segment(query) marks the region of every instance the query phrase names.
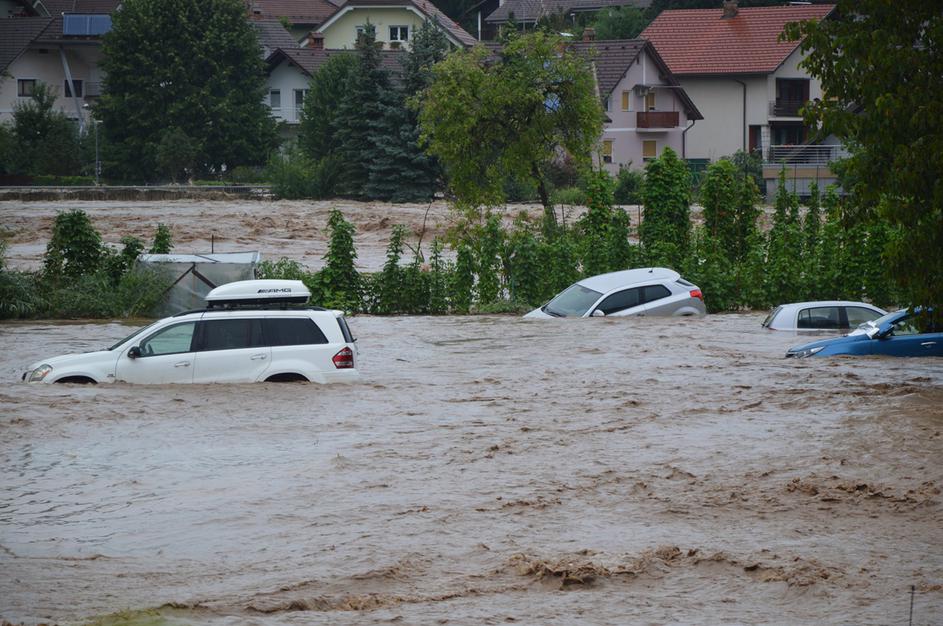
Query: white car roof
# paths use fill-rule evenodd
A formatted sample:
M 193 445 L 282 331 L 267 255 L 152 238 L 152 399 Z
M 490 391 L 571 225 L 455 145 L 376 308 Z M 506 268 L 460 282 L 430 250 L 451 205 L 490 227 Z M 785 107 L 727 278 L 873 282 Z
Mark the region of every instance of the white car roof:
M 664 280 L 676 282 L 681 276 L 673 270 L 665 268 L 654 267 L 625 270 L 598 275 L 581 280 L 577 284 L 602 293 L 606 293 L 614 289 L 641 283 Z
M 857 306 L 879 311 L 884 310 L 868 303 L 854 301 L 832 300 L 827 301 L 814 301 L 784 304 L 780 305 L 783 311 L 801 308 L 825 307 L 834 306 Z

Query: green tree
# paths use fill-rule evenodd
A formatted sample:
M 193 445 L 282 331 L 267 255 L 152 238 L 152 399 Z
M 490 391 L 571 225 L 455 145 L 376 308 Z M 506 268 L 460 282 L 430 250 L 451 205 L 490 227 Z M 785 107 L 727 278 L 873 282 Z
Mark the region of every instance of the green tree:
M 730 160 L 722 159 L 709 166 L 700 190 L 706 231 L 705 235 L 715 240 L 731 261 L 737 257 L 737 206 L 740 201 L 742 178 L 736 167 Z
M 370 167 L 370 174 L 366 192 L 372 197 L 400 202 L 427 201 L 432 198 L 441 175 L 441 169 L 437 159 L 426 153 L 420 145 L 420 138 L 417 103 L 407 106 L 406 96 L 419 93 L 428 87 L 432 79 L 432 67 L 445 58 L 448 50 L 448 42 L 442 30 L 431 20 L 426 20 L 415 33 L 404 63 L 402 90 L 384 104 L 384 113 L 375 134 L 376 155 Z
M 12 132 L 8 170 L 14 173 L 38 175 L 66 175 L 79 173 L 82 163 L 82 151 L 76 124 L 68 119 L 63 113 L 54 109 L 57 94 L 46 84 L 38 82 L 29 101 L 14 104 Z
M 149 250 L 149 254 L 169 254 L 173 248 L 173 242 L 171 229 L 165 223 L 158 223 L 151 248 Z
M 356 46 L 359 61 L 356 67 L 349 76 L 345 87 L 344 94 L 335 118 L 335 137 L 338 143 L 337 154 L 344 164 L 338 183 L 339 192 L 346 196 L 360 198 L 369 197 L 364 190 L 370 181 L 370 168 L 377 158 L 376 145 L 377 132 L 386 107 L 390 104 L 391 86 L 388 72 L 381 66 L 380 51 L 376 43 L 375 28 L 368 21 L 363 32 L 358 35 Z
M 181 180 L 186 180 L 194 171 L 196 161 L 200 152 L 200 146 L 180 128 L 172 127 L 161 134 L 156 154 L 158 171 L 167 176 L 175 183 Z
M 618 39 L 635 39 L 649 23 L 643 10 L 632 6 L 616 6 L 602 9 L 597 13 L 594 28 L 596 38 L 601 40 Z
M 651 264 L 662 264 L 678 268 L 687 254 L 690 235 L 690 173 L 687 166 L 671 148 L 665 148 L 661 156 L 648 162 L 643 189 L 644 218 L 639 228 L 640 240 Z
M 52 233 L 46 249 L 44 260 L 43 274 L 49 281 L 57 281 L 61 279 L 74 279 L 98 271 L 102 266 L 103 253 L 101 236 L 92 225 L 88 215 L 82 210 L 77 209 L 57 214 L 53 224 Z
M 347 81 L 356 70 L 358 62 L 358 55 L 349 52 L 334 54 L 315 72 L 310 81 L 308 92 L 304 100 L 299 129 L 298 147 L 310 159 L 315 161 L 335 154 L 337 149 L 336 124 L 337 113 L 345 93 Z
M 443 162 L 451 189 L 462 204 L 474 207 L 499 204 L 505 200 L 504 184 L 507 179 L 531 180 L 536 186 L 548 225 L 557 223 L 547 178 L 550 163 L 562 152 L 569 153 L 579 164 L 588 164 L 591 152 L 601 133 L 603 113 L 597 97 L 588 60 L 566 49 L 559 37 L 537 32 L 510 39 L 492 63 L 492 53 L 480 46 L 454 52 L 433 68 L 434 82 L 422 93 L 420 117 L 423 141 L 428 142 L 429 151 Z
M 936 317 L 943 317 L 943 199 L 943 91 L 943 53 L 943 15 L 938 2 L 889 3 L 883 0 L 838 0 L 837 19 L 789 24 L 784 35 L 794 40 L 802 40 L 801 48 L 807 54 L 802 66 L 822 82 L 823 91 L 830 96 L 805 107 L 807 121 L 820 125 L 822 133 L 833 133 L 854 149 L 846 168 L 854 182 L 845 191 L 850 192 L 861 213 L 876 207 L 883 218 L 899 229 L 900 236 L 888 239 L 887 255 L 891 271 L 911 304 L 933 306 Z
M 768 238 L 765 280 L 767 299 L 774 304 L 794 302 L 802 297 L 802 235 L 798 217 L 798 197 L 786 189 L 785 170 L 781 170 L 779 178 L 779 183 L 774 210 L 773 224 Z
M 113 12 L 113 29 L 104 37 L 102 69 L 105 75 L 105 89 L 97 108 L 109 147 L 110 169 L 127 178 L 150 181 L 158 169 L 157 149 L 168 125 L 178 127 L 199 149 L 194 163 L 197 174 L 223 171 L 238 165 L 264 163 L 276 140 L 275 125 L 263 100 L 266 87 L 264 66 L 255 32 L 246 19 L 245 3 L 240 0 L 125 0 L 120 11 Z
M 586 183 L 587 199 L 587 211 L 577 224 L 581 236 L 580 254 L 583 274 L 589 276 L 600 274 L 617 269 L 614 265 L 612 238 L 614 212 L 612 207 L 613 201 L 613 183 L 605 171 L 592 171 Z
M 352 224 L 346 220 L 340 210 L 334 208 L 330 213 L 328 223 L 330 234 L 327 253 L 325 255 L 326 264 L 319 274 L 319 282 L 323 296 L 325 306 L 336 307 L 346 310 L 357 310 L 361 305 L 362 284 L 361 277 L 355 266 L 357 255 L 353 240 L 355 230 Z

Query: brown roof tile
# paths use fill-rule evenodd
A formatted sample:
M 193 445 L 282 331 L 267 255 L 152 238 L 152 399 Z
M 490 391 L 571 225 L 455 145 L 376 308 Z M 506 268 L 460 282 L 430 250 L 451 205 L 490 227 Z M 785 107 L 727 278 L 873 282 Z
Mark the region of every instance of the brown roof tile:
M 773 72 L 798 46 L 800 42 L 779 42 L 778 38 L 786 23 L 795 21 L 823 19 L 833 11 L 835 5 L 796 5 L 792 6 L 740 8 L 736 16 L 724 20 L 722 9 L 665 10 L 639 35 L 652 42 L 674 75 L 753 74 L 767 74 Z
M 632 6 L 645 9 L 651 4 L 651 0 L 506 0 L 503 5 L 487 16 L 484 20 L 490 23 L 505 23 L 512 12 L 516 21 L 529 23 L 537 21 L 541 17 L 558 13 L 563 13 L 595 11 L 605 7 L 624 6 Z
M 0 72 L 5 71 L 7 67 L 15 61 L 38 35 L 49 26 L 52 21 L 51 17 L 18 17 L 0 20 Z
M 260 43 L 263 49 L 263 56 L 267 57 L 275 50 L 279 48 L 286 49 L 299 48 L 298 43 L 291 34 L 287 31 L 279 20 L 275 19 L 254 19 L 249 22 L 255 29 Z
M 273 68 L 285 60 L 295 65 L 307 76 L 312 76 L 330 57 L 338 55 L 353 55 L 358 53 L 354 50 L 322 49 L 300 48 L 280 49 L 274 51 L 266 60 L 270 68 Z M 406 53 L 401 50 L 383 50 L 380 57 L 381 67 L 387 70 L 395 80 L 398 80 L 402 73 Z
M 263 18 L 272 19 L 282 17 L 295 24 L 316 26 L 322 23 L 337 10 L 336 4 L 325 0 L 248 0 L 250 15 L 258 15 Z

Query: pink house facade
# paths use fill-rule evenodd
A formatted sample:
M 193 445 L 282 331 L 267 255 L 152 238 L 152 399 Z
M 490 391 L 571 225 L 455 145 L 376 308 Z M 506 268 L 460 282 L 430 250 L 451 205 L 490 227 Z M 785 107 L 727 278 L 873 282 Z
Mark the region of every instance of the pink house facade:
M 686 158 L 686 133 L 702 116 L 693 102 L 675 79 L 652 45 L 644 40 L 610 40 L 606 41 L 585 41 L 571 45 L 591 60 L 595 73 L 598 92 L 606 113 L 606 119 L 598 153 L 598 161 L 609 173 L 616 174 L 622 168 L 643 169 L 646 161 L 660 155 L 666 147 L 671 147 L 681 158 Z

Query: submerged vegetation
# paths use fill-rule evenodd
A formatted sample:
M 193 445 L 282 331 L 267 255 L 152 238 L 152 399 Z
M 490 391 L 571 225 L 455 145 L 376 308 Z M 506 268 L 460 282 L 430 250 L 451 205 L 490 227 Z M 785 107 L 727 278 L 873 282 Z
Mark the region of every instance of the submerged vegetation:
M 103 318 L 148 316 L 160 300 L 170 283 L 165 276 L 135 264 L 144 247 L 144 243 L 134 237 L 123 237 L 120 251 L 105 245 L 83 210 L 71 210 L 57 215 L 46 251 L 42 271 L 26 272 L 9 269 L 5 264 L 6 243 L 0 240 L 0 318 Z M 170 250 L 172 245 L 169 227 L 159 224 L 151 250 Z
M 670 266 L 702 288 L 709 312 L 764 308 L 786 301 L 843 298 L 868 301 L 885 306 L 899 303 L 899 296 L 879 262 L 880 252 L 898 233 L 878 222 L 848 222 L 844 204 L 831 187 L 822 197 L 814 186 L 802 212 L 798 196 L 788 191 L 781 175 L 771 227 L 763 232 L 756 181 L 730 161 L 723 160 L 709 166 L 702 184 L 703 224 L 691 224 L 687 166 L 669 150 L 650 163 L 640 192 L 645 203 L 645 218 L 634 225 L 627 211 L 612 201 L 617 182 L 600 170 L 586 175 L 580 191 L 588 210 L 577 222 L 547 229 L 545 220 L 520 213 L 509 226 L 491 209 L 456 209 L 458 217 L 444 240 L 434 239 L 427 250 L 409 246 L 404 226 L 394 227 L 382 272 L 361 275 L 354 268 L 353 226 L 335 209 L 329 219 L 330 241 L 325 268 L 315 273 L 288 259 L 262 263 L 259 277 L 302 279 L 312 291 L 312 302 L 349 311 L 379 314 L 422 314 L 518 312 L 539 305 L 581 277 L 641 266 Z

